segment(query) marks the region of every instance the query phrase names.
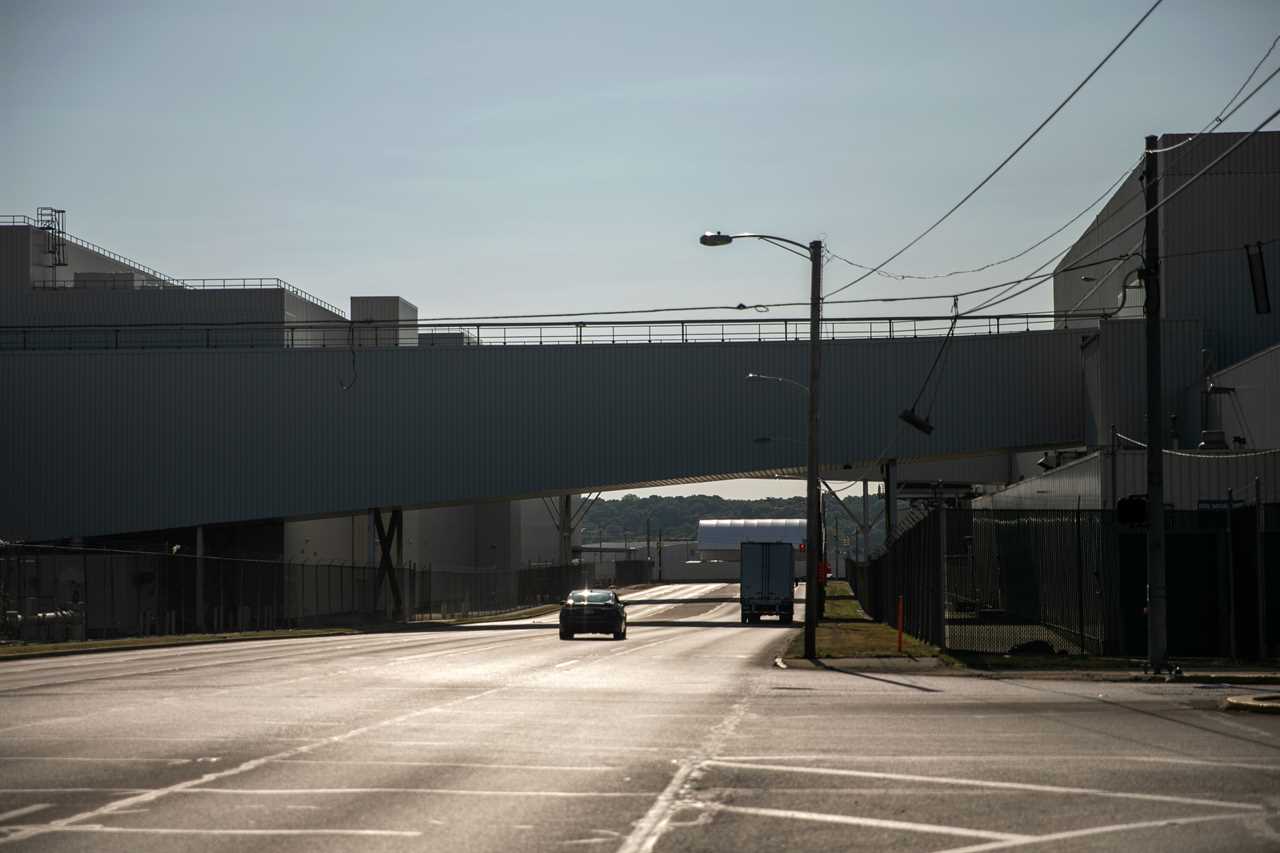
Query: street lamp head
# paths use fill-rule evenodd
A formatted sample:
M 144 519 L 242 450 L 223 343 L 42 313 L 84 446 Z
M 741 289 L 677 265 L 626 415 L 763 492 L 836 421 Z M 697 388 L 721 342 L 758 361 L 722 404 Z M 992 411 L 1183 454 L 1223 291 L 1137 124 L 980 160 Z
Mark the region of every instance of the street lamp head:
M 750 372 L 745 375 L 745 379 L 750 381 L 754 381 L 763 379 L 764 377 L 757 373 Z
M 733 236 L 717 231 L 715 232 L 707 231 L 700 238 L 701 245 L 706 246 L 721 246 L 726 245 L 732 242 Z
M 927 417 L 922 417 L 915 412 L 914 408 L 909 408 L 900 413 L 899 419 L 926 435 L 931 434 L 935 428 L 929 421 Z

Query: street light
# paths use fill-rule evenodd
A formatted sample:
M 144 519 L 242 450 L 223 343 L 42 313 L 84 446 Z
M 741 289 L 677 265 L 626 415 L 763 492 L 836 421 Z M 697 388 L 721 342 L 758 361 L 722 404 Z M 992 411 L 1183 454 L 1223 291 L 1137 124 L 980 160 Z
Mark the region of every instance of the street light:
M 808 386 L 778 377 L 769 377 L 749 373 L 747 378 L 768 379 L 797 385 L 807 390 L 808 406 L 806 517 L 806 582 L 804 636 L 804 656 L 811 659 L 816 657 L 816 645 L 818 561 L 821 557 L 820 536 L 820 497 L 818 489 L 818 413 L 820 362 L 820 334 L 823 245 L 822 240 L 814 240 L 806 245 L 786 238 L 756 233 L 727 234 L 707 231 L 700 238 L 700 244 L 711 247 L 728 245 L 736 239 L 749 238 L 762 240 L 809 259 L 811 272 L 809 355 L 810 367 Z

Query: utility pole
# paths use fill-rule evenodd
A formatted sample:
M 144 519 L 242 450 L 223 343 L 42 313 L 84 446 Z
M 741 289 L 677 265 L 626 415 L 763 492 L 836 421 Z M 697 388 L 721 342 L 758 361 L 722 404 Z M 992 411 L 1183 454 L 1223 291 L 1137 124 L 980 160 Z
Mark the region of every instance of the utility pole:
M 1167 667 L 1167 599 L 1165 569 L 1165 536 L 1163 470 L 1164 428 L 1164 406 L 1162 380 L 1161 299 L 1159 271 L 1160 246 L 1158 205 L 1159 201 L 1157 157 L 1158 137 L 1153 135 L 1145 138 L 1144 181 L 1146 211 L 1143 279 L 1145 291 L 1144 307 L 1146 348 L 1147 444 L 1147 525 L 1148 655 L 1152 671 L 1159 672 Z
M 808 389 L 806 560 L 806 580 L 804 642 L 804 656 L 813 660 L 816 656 L 816 630 L 818 610 L 818 562 L 822 557 L 820 522 L 820 497 L 818 481 L 819 387 L 821 354 L 820 333 L 823 243 L 819 239 L 808 244 L 811 266 L 810 331 L 809 337 L 810 365 Z

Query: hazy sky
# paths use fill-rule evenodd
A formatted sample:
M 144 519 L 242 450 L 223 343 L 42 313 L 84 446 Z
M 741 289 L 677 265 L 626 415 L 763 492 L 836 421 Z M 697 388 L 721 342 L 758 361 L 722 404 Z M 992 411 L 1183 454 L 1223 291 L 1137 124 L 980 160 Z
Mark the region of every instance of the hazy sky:
M 5 129 L 0 182 L 1 212 L 30 213 L 44 203 L 68 209 L 68 230 L 175 276 L 278 276 L 338 306 L 357 294 L 398 294 L 417 305 L 422 319 L 458 315 L 748 303 L 808 298 L 805 262 L 761 243 L 708 251 L 695 238 L 706 229 L 767 231 L 804 241 L 823 236 L 834 253 L 876 264 L 951 206 L 1051 110 L 1150 5 L 1150 0 L 1088 2 L 587 3 L 232 3 L 0 2 L 1 112 Z M 1280 2 L 1167 0 L 1107 67 L 1015 162 L 949 222 L 890 267 L 902 272 L 929 273 L 976 265 L 1018 251 L 1069 219 L 1137 159 L 1145 133 L 1196 131 L 1219 111 L 1280 30 Z M 1087 218 L 1029 257 L 981 276 L 902 284 L 873 277 L 855 289 L 862 296 L 946 291 L 1024 275 L 1082 231 Z M 1225 129 L 1251 128 L 1280 98 L 1277 82 L 1234 117 Z M 1002 309 L 1049 309 L 1047 286 Z M 835 261 L 827 267 L 828 289 L 855 278 L 856 271 Z M 858 315 L 904 313 L 901 306 L 858 310 Z

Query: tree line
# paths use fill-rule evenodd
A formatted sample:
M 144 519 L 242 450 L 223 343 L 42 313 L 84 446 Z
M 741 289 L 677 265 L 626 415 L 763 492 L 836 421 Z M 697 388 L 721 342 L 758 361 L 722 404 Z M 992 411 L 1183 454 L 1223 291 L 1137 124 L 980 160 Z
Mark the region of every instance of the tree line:
M 587 513 L 581 526 L 584 543 L 627 541 L 643 541 L 647 533 L 654 542 L 660 537 L 668 541 L 696 538 L 699 519 L 739 519 L 806 518 L 806 501 L 804 497 L 749 499 L 728 499 L 712 495 L 697 495 L 676 497 L 627 495 L 618 499 L 598 499 Z M 823 496 L 828 535 L 844 538 L 854 534 L 855 525 L 830 494 Z M 844 506 L 858 519 L 862 519 L 862 497 L 843 497 Z M 868 513 L 873 519 L 880 510 L 881 497 L 873 494 L 868 500 Z M 878 531 L 873 531 L 873 546 L 881 537 Z

